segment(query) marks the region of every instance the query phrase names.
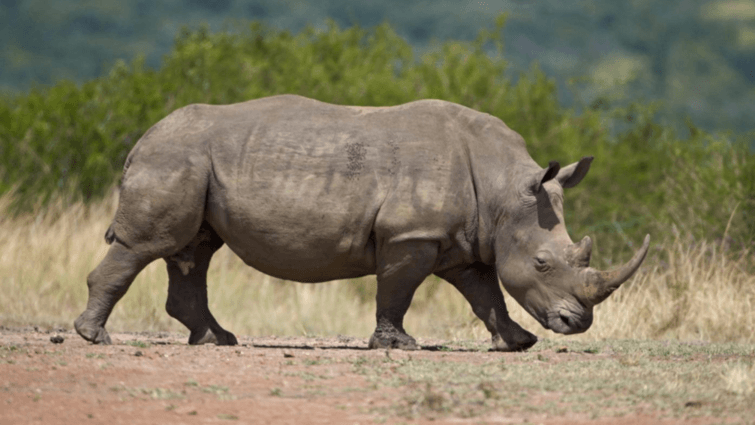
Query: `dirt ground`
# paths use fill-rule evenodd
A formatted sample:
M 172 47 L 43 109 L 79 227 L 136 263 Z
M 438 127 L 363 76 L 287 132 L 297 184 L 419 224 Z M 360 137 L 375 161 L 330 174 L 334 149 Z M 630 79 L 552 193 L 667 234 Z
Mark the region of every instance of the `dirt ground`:
M 528 409 L 527 403 L 547 403 L 547 395 L 520 400 L 514 410 L 496 409 L 461 415 L 441 409 L 442 397 L 434 398 L 429 387 L 421 400 L 408 401 L 421 385 L 380 385 L 380 380 L 390 381 L 393 368 L 384 368 L 377 380 L 369 373 L 371 364 L 404 361 L 455 362 L 479 364 L 492 361 L 515 360 L 527 353 L 495 353 L 440 341 L 419 340 L 424 350 L 409 352 L 398 350 L 367 350 L 365 340 L 347 337 L 323 338 L 288 337 L 284 338 L 239 338 L 240 345 L 235 347 L 187 346 L 185 335 L 160 333 L 112 334 L 113 346 L 90 345 L 72 331 L 0 327 L 0 424 L 178 424 L 209 423 L 298 424 L 367 424 L 380 423 L 465 424 L 494 423 L 593 424 L 682 423 L 682 419 L 660 418 L 648 409 L 620 417 L 593 417 L 578 413 L 555 414 Z M 570 353 L 560 361 L 580 362 L 596 355 L 587 353 Z M 695 418 L 692 423 L 717 422 L 712 418 Z

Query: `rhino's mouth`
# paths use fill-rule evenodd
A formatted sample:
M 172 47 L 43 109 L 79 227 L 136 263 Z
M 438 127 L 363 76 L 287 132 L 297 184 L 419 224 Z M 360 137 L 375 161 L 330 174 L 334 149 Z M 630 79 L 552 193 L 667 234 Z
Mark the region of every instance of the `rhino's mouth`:
M 526 311 L 541 324 L 544 328 L 560 334 L 575 334 L 584 332 L 591 326 L 593 319 L 592 312 L 580 306 L 568 306 L 563 302 L 556 306 L 543 312 L 536 311 L 530 307 L 525 307 Z
M 543 326 L 557 333 L 569 335 L 585 332 L 591 326 L 593 319 L 592 314 L 583 311 L 578 313 L 565 308 L 557 308 L 552 310 L 548 313 L 547 322 L 548 323 Z

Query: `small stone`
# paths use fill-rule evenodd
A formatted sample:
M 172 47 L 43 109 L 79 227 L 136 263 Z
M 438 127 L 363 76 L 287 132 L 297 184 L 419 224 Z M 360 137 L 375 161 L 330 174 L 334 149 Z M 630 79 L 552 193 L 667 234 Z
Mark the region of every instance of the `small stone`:
M 62 344 L 64 341 L 64 337 L 61 336 L 56 334 L 50 337 L 50 341 L 55 344 Z

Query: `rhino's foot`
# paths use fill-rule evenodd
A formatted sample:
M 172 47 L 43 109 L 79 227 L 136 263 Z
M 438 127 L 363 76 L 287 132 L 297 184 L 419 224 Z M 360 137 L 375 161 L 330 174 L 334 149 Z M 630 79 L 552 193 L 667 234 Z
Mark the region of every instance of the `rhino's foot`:
M 89 320 L 85 317 L 86 311 L 76 319 L 74 323 L 74 326 L 78 334 L 86 340 L 95 344 L 108 345 L 112 344 L 111 338 L 105 328 L 101 326 L 92 325 Z
M 408 350 L 419 350 L 420 348 L 417 344 L 414 338 L 404 333 L 394 332 L 396 333 L 376 332 L 371 337 L 369 341 L 368 348 L 373 349 L 386 348 Z
M 201 331 L 192 331 L 190 335 L 189 342 L 190 345 L 214 344 L 219 345 L 238 345 L 237 337 L 231 333 L 221 329 L 217 333 L 208 327 Z
M 538 340 L 536 336 L 520 327 L 518 324 L 514 323 L 515 327 L 510 328 L 510 332 L 503 336 L 496 334 L 492 336 L 492 350 L 495 351 L 509 352 L 516 351 L 524 351 L 532 347 Z

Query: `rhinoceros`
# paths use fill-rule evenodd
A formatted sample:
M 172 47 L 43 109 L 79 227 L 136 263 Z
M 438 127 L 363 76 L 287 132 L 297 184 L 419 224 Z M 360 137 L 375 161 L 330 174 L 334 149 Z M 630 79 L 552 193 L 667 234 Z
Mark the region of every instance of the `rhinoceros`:
M 576 186 L 585 176 L 594 158 L 588 156 L 562 169 L 555 160 L 542 169 L 528 154 L 523 138 L 496 117 L 442 100 L 422 100 L 391 107 L 338 106 L 294 95 L 281 95 L 229 105 L 194 104 L 178 109 L 149 129 L 132 149 L 125 162 L 116 214 L 104 238 L 111 245 L 104 259 L 87 277 L 89 296 L 86 309 L 75 321 L 75 329 L 85 340 L 106 345 L 112 342 L 104 326 L 113 308 L 145 265 L 161 257 L 166 261 L 169 278 L 167 313 L 190 329 L 189 344 L 237 345 L 237 337 L 220 326 L 208 308 L 206 278 L 211 257 L 224 243 L 249 266 L 274 277 L 301 282 L 317 282 L 377 275 L 376 328 L 369 341 L 369 348 L 419 349 L 402 325 L 416 288 L 433 273 L 457 288 L 492 335 L 492 349 L 503 351 L 526 350 L 538 340 L 509 317 L 500 285 L 545 328 L 561 334 L 583 333 L 592 325 L 594 308 L 636 272 L 648 252 L 649 234 L 630 262 L 611 272 L 589 268 L 592 243 L 588 236 L 575 245 L 568 236 L 563 217 L 563 189 Z

